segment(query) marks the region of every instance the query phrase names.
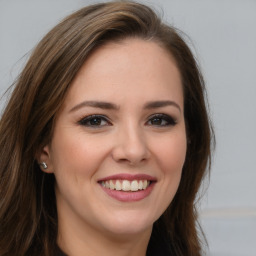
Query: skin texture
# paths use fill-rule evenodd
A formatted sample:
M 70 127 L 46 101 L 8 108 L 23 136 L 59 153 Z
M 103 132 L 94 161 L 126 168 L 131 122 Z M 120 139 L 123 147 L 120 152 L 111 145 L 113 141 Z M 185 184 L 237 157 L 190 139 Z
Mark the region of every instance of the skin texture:
M 76 76 L 67 95 L 64 105 L 58 114 L 51 143 L 45 146 L 41 152 L 40 161 L 47 162 L 48 168 L 44 172 L 54 173 L 56 180 L 56 192 L 59 228 L 58 242 L 61 248 L 69 255 L 145 255 L 153 224 L 161 215 L 171 202 L 177 190 L 179 184 L 186 153 L 186 136 L 183 112 L 183 91 L 179 72 L 172 57 L 168 52 L 156 43 L 139 39 L 127 39 L 117 43 L 110 43 L 98 49 L 90 56 Z M 108 176 L 118 174 L 145 174 L 150 175 L 156 179 L 151 193 L 140 201 L 123 202 L 109 196 L 102 188 L 99 181 Z M 115 105 L 116 109 L 88 106 L 81 103 L 86 101 L 108 102 Z M 154 106 L 150 108 L 145 107 L 148 103 L 156 101 L 171 101 L 172 103 L 165 106 Z M 97 118 L 96 122 L 85 120 L 89 115 L 100 115 L 104 118 Z M 154 116 L 163 113 L 164 117 Z

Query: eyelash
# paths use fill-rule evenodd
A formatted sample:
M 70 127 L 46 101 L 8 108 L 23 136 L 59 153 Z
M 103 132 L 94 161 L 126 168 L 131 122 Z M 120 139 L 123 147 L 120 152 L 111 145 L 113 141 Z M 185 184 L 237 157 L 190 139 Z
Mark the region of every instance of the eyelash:
M 78 123 L 81 125 L 88 127 L 95 128 L 100 128 L 106 126 L 111 126 L 112 124 L 107 117 L 106 117 L 102 115 L 96 115 L 98 114 L 94 115 L 90 115 L 81 119 Z M 157 127 L 162 127 L 173 126 L 177 123 L 175 119 L 169 115 L 165 114 L 155 114 L 151 116 L 150 116 L 148 122 L 147 120 L 146 125 L 151 125 Z M 153 121 L 155 121 L 159 122 L 160 120 L 160 124 L 151 124 L 149 123 Z M 96 122 L 95 124 L 91 123 L 89 122 Z M 106 124 L 102 124 L 103 121 Z M 164 123 L 164 124 L 161 123 L 165 122 Z
M 110 126 L 111 124 L 111 123 L 105 116 L 101 115 L 89 115 L 89 116 L 82 118 L 79 122 L 79 124 L 87 127 L 99 128 L 103 126 Z M 88 123 L 92 121 L 100 121 L 100 123 L 103 121 L 107 123 L 108 124 L 100 125 L 98 123 L 94 124 L 90 124 Z
M 161 123 L 162 123 L 164 120 L 165 124 L 151 124 L 152 125 L 157 127 L 161 127 L 174 126 L 178 123 L 177 122 L 174 118 L 169 115 L 165 114 L 155 114 L 149 117 L 149 121 L 146 122 L 146 124 L 150 122 L 151 120 L 151 123 L 154 119 L 159 121 L 159 119 Z

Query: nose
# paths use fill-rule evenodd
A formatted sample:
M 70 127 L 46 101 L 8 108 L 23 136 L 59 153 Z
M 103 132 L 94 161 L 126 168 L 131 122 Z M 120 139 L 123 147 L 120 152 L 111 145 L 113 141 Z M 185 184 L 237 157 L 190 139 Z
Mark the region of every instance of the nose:
M 112 151 L 112 156 L 115 161 L 121 163 L 126 163 L 130 165 L 137 165 L 146 161 L 149 159 L 150 153 L 147 144 L 147 142 L 142 130 L 138 127 L 129 126 L 131 127 L 127 127 L 124 129 L 119 129 L 119 130 L 116 135 L 115 140 L 115 145 Z

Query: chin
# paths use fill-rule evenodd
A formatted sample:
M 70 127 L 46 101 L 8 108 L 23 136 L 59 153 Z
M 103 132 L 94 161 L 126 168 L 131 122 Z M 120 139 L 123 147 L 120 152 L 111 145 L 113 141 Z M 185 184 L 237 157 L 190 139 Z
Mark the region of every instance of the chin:
M 157 218 L 146 218 L 144 214 L 136 213 L 137 214 L 128 215 L 130 214 L 125 214 L 126 216 L 120 216 L 115 217 L 107 223 L 104 224 L 105 229 L 109 230 L 110 233 L 122 236 L 131 235 L 141 234 L 141 233 L 149 231 L 151 232 L 153 224 L 156 219 Z

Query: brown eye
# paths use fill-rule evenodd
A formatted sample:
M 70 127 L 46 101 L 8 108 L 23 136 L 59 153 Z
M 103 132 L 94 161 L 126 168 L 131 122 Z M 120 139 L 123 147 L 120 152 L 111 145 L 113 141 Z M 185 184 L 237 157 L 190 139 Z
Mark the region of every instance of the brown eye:
M 101 127 L 110 125 L 110 123 L 107 119 L 106 117 L 98 115 L 90 115 L 92 116 L 88 116 L 79 121 L 79 125 L 80 124 L 84 126 L 93 127 Z
M 165 126 L 173 126 L 177 123 L 176 122 L 171 116 L 164 114 L 155 114 L 154 116 L 150 116 L 152 117 L 148 120 L 147 125 L 158 126 L 160 127 Z

